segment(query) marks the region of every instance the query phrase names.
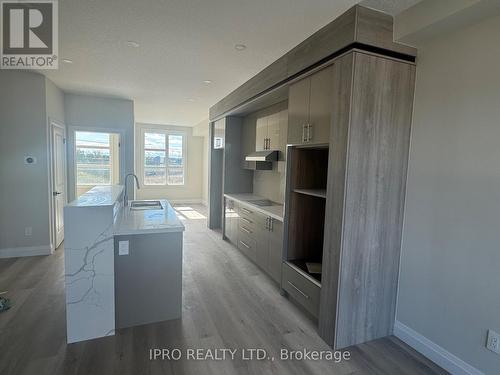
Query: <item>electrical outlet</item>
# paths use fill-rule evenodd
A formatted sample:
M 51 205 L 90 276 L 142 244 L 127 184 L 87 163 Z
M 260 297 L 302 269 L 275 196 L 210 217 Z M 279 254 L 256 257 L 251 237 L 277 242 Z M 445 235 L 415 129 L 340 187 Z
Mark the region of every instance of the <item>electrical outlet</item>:
M 31 236 L 32 234 L 32 227 L 26 227 L 25 230 L 25 236 Z
M 498 354 L 500 354 L 500 334 L 494 331 L 490 330 L 488 330 L 487 342 L 486 347 L 490 350 Z

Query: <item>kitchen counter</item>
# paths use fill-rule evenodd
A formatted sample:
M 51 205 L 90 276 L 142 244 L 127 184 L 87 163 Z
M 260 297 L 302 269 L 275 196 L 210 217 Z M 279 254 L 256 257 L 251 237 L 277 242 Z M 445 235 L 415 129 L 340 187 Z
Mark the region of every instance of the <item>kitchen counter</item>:
M 160 200 L 163 209 L 157 210 L 131 210 L 130 205 L 131 201 L 129 202 L 129 206 L 122 208 L 118 214 L 114 226 L 114 235 L 123 235 L 146 234 L 159 233 L 182 232 L 185 228 L 184 226 L 177 216 L 175 211 L 167 200 Z
M 114 205 L 122 193 L 124 188 L 124 185 L 113 185 L 109 186 L 96 186 L 79 197 L 73 201 L 67 204 L 66 206 L 71 207 L 91 207 L 106 206 L 110 206 Z
M 242 194 L 224 194 L 225 197 L 232 199 L 236 201 L 241 204 L 248 206 L 248 207 L 260 212 L 282 222 L 284 221 L 284 206 L 281 204 L 275 204 L 271 206 L 260 206 L 252 203 L 252 201 L 261 200 L 268 200 L 266 198 L 256 195 L 249 193 L 244 193 Z

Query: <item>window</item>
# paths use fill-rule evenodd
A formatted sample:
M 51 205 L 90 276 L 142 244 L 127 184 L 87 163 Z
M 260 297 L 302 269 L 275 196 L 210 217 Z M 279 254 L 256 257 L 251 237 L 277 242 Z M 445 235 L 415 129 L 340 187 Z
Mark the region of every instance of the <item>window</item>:
M 180 134 L 156 132 L 144 132 L 144 185 L 156 186 L 169 185 L 184 185 L 184 136 Z
M 99 185 L 107 185 L 119 183 L 119 134 L 110 133 L 75 131 L 75 163 L 76 195 L 77 197 L 89 190 L 93 187 Z
M 76 154 L 76 165 L 77 185 L 107 185 L 111 184 L 112 173 L 111 168 L 111 156 L 110 135 L 106 133 L 80 132 L 75 132 Z

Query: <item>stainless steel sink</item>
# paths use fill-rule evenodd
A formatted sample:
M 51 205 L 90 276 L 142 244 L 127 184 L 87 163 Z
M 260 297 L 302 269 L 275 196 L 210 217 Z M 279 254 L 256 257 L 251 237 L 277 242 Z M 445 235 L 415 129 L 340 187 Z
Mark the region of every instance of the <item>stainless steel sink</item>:
M 253 200 L 247 201 L 251 204 L 253 204 L 257 206 L 263 206 L 261 207 L 268 206 L 273 206 L 277 204 L 267 199 L 263 199 L 261 200 Z
M 145 200 L 141 201 L 132 201 L 130 204 L 130 209 L 133 210 L 159 210 L 163 209 L 163 208 L 160 201 L 156 200 Z

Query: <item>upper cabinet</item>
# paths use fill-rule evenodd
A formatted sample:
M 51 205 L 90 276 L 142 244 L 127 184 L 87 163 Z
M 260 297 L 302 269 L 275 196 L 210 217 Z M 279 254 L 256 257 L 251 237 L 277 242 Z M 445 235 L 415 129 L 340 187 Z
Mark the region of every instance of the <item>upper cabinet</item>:
M 285 160 L 287 140 L 288 118 L 287 102 L 284 101 L 261 110 L 250 115 L 245 122 L 248 126 L 255 126 L 255 151 L 268 151 L 266 150 L 280 151 L 279 160 L 281 161 Z
M 257 118 L 256 123 L 256 151 L 260 151 L 267 150 L 268 138 L 268 117 L 267 116 L 263 117 Z
M 326 68 L 291 85 L 289 89 L 288 130 L 288 144 L 320 144 L 329 142 L 330 126 L 332 103 L 333 75 L 332 77 L 333 65 Z

